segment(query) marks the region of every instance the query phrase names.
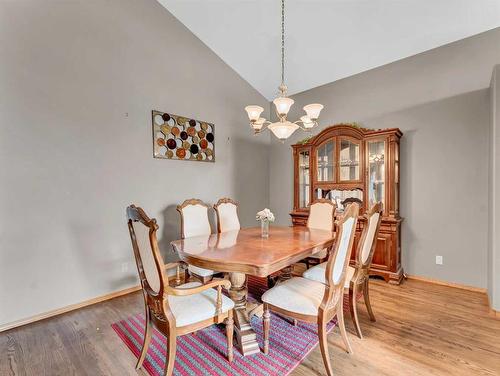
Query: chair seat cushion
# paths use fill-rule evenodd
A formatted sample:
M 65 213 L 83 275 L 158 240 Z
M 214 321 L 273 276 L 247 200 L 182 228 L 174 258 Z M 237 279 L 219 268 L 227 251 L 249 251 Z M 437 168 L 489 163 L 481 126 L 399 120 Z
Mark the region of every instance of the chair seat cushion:
M 277 285 L 263 294 L 261 298 L 263 302 L 288 311 L 308 315 L 317 315 L 325 290 L 325 285 L 316 281 L 300 277 L 295 277 L 290 279 L 277 284 Z
M 211 270 L 202 268 L 192 265 L 188 265 L 188 269 L 190 273 L 195 274 L 198 276 L 202 277 L 206 277 L 211 276 L 215 274 L 215 272 Z
M 199 293 L 186 296 L 178 296 L 168 295 L 168 302 L 176 321 L 176 326 L 180 327 L 195 323 L 214 317 L 216 313 L 217 290 L 213 289 L 209 289 Z M 234 302 L 229 298 L 222 294 L 222 312 L 226 312 L 234 307 Z M 178 289 L 184 289 L 202 286 L 201 282 L 191 282 L 175 287 Z
M 325 273 L 327 262 L 320 264 L 309 269 L 304 272 L 303 275 L 304 278 L 323 283 L 324 285 L 326 282 L 325 277 Z M 346 278 L 344 287 L 349 288 L 351 280 L 354 274 L 355 270 L 352 266 L 348 266 L 346 273 Z

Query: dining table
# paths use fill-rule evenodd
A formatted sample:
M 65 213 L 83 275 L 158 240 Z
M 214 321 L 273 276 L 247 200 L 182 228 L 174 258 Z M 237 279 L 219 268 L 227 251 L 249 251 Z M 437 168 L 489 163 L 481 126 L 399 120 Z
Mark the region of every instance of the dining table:
M 332 246 L 335 240 L 334 232 L 316 229 L 310 229 L 304 226 L 270 226 L 268 237 L 262 237 L 261 227 L 254 227 L 208 235 L 190 237 L 171 242 L 172 247 L 182 261 L 188 264 L 218 272 L 226 273 L 231 283 L 228 294 L 235 304 L 234 322 L 236 343 L 243 356 L 260 352 L 256 334 L 250 323 L 251 315 L 258 311 L 260 306 L 248 302 L 247 276 L 267 277 L 281 270 L 279 280 L 291 279 L 292 265 L 314 254 Z

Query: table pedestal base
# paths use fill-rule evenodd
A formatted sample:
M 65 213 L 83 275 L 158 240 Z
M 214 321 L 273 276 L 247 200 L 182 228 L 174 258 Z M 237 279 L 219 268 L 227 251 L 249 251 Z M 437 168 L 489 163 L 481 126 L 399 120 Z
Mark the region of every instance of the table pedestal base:
M 245 310 L 235 310 L 235 335 L 236 343 L 240 350 L 243 356 L 245 356 L 261 352 L 259 345 L 257 341 L 257 336 L 255 332 L 250 324 L 250 320 L 248 314 Z
M 230 273 L 229 278 L 231 282 L 231 287 L 228 294 L 235 303 L 235 308 L 234 323 L 236 343 L 240 350 L 243 356 L 254 354 L 260 352 L 260 348 L 258 343 L 256 334 L 250 324 L 250 319 L 253 314 L 259 314 L 259 305 L 254 305 L 247 307 L 247 298 L 248 294 L 247 283 L 247 278 L 245 274 L 241 273 Z
M 234 272 L 229 274 L 229 278 L 231 282 L 231 287 L 228 294 L 235 304 L 234 311 L 235 309 L 234 321 L 235 335 L 236 343 L 240 350 L 243 356 L 254 354 L 260 352 L 260 348 L 258 343 L 256 334 L 251 325 L 250 320 L 253 315 L 261 317 L 263 313 L 263 304 L 248 303 L 248 299 L 247 276 L 243 273 Z M 292 266 L 283 269 L 280 275 L 277 279 L 277 283 L 291 278 Z

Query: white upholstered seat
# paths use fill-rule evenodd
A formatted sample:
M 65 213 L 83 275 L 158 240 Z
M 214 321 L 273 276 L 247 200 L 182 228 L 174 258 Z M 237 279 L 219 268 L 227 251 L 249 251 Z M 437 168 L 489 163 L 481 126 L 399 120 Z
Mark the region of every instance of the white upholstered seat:
M 211 234 L 211 228 L 208 217 L 208 207 L 199 200 L 186 200 L 183 204 L 178 206 L 177 209 L 181 215 L 182 226 L 182 238 L 188 238 Z M 211 270 L 189 265 L 188 269 L 190 273 L 203 277 L 209 277 L 216 273 Z
M 154 260 L 154 257 L 151 248 L 149 236 L 149 228 L 142 223 L 138 221 L 131 223 L 135 234 L 136 240 L 142 263 L 147 282 L 152 290 L 157 293 L 160 289 L 160 278 L 158 274 Z
M 168 302 L 173 314 L 176 319 L 176 326 L 180 327 L 199 322 L 216 316 L 216 307 L 217 291 L 213 289 L 209 289 L 200 293 L 186 296 L 178 296 L 168 295 Z M 229 298 L 222 294 L 222 306 L 221 311 L 226 312 L 234 307 L 234 302 Z M 191 282 L 175 287 L 178 289 L 192 288 L 203 285 L 198 282 Z
M 218 221 L 218 230 L 220 233 L 234 230 L 238 230 L 241 228 L 240 223 L 237 212 L 237 203 L 230 199 L 224 198 L 226 199 L 220 199 L 214 207 L 217 213 Z
M 310 210 L 307 225 L 308 228 L 316 229 L 320 229 L 329 231 L 333 231 L 334 219 L 335 205 L 329 202 L 315 202 L 310 205 Z M 320 260 L 326 258 L 328 255 L 328 250 L 325 248 L 314 254 L 309 256 L 309 258 L 320 259 Z
M 333 203 L 321 202 L 316 202 L 310 205 L 310 210 L 307 225 L 308 228 L 321 229 L 329 231 L 333 231 L 333 227 L 334 213 L 335 207 Z
M 274 287 L 263 294 L 261 299 L 263 302 L 288 311 L 306 315 L 316 315 L 324 294 L 326 286 L 322 283 L 301 277 L 295 277 L 278 284 Z
M 312 280 L 326 284 L 325 276 L 325 272 L 327 264 L 326 262 L 310 268 L 303 273 L 303 277 L 307 279 Z M 346 277 L 344 287 L 348 288 L 351 280 L 354 274 L 355 270 L 352 266 L 348 266 L 346 273 Z
M 213 275 L 214 273 L 215 272 L 209 269 L 206 269 L 192 265 L 188 265 L 188 268 L 189 272 L 197 275 L 201 277 L 208 277 Z

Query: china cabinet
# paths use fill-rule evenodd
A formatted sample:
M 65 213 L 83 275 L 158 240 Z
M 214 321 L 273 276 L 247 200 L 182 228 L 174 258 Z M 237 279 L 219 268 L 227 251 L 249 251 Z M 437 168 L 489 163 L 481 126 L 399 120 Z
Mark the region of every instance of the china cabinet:
M 402 132 L 398 129 L 372 130 L 346 124 L 339 124 L 327 128 L 315 136 L 303 142 L 293 145 L 294 171 L 294 199 L 293 210 L 290 214 L 294 226 L 306 226 L 308 214 L 308 205 L 316 199 L 324 198 L 333 200 L 337 206 L 337 216 L 341 215 L 343 210 L 342 201 L 348 198 L 356 198 L 362 201 L 361 214 L 376 202 L 381 202 L 383 207 L 383 216 L 370 274 L 380 276 L 389 282 L 399 284 L 403 276 L 401 261 L 401 225 L 402 219 L 399 214 L 399 148 Z M 354 252 L 365 222 L 361 217 L 356 231 L 355 246 L 353 250 L 352 261 L 356 256 Z

